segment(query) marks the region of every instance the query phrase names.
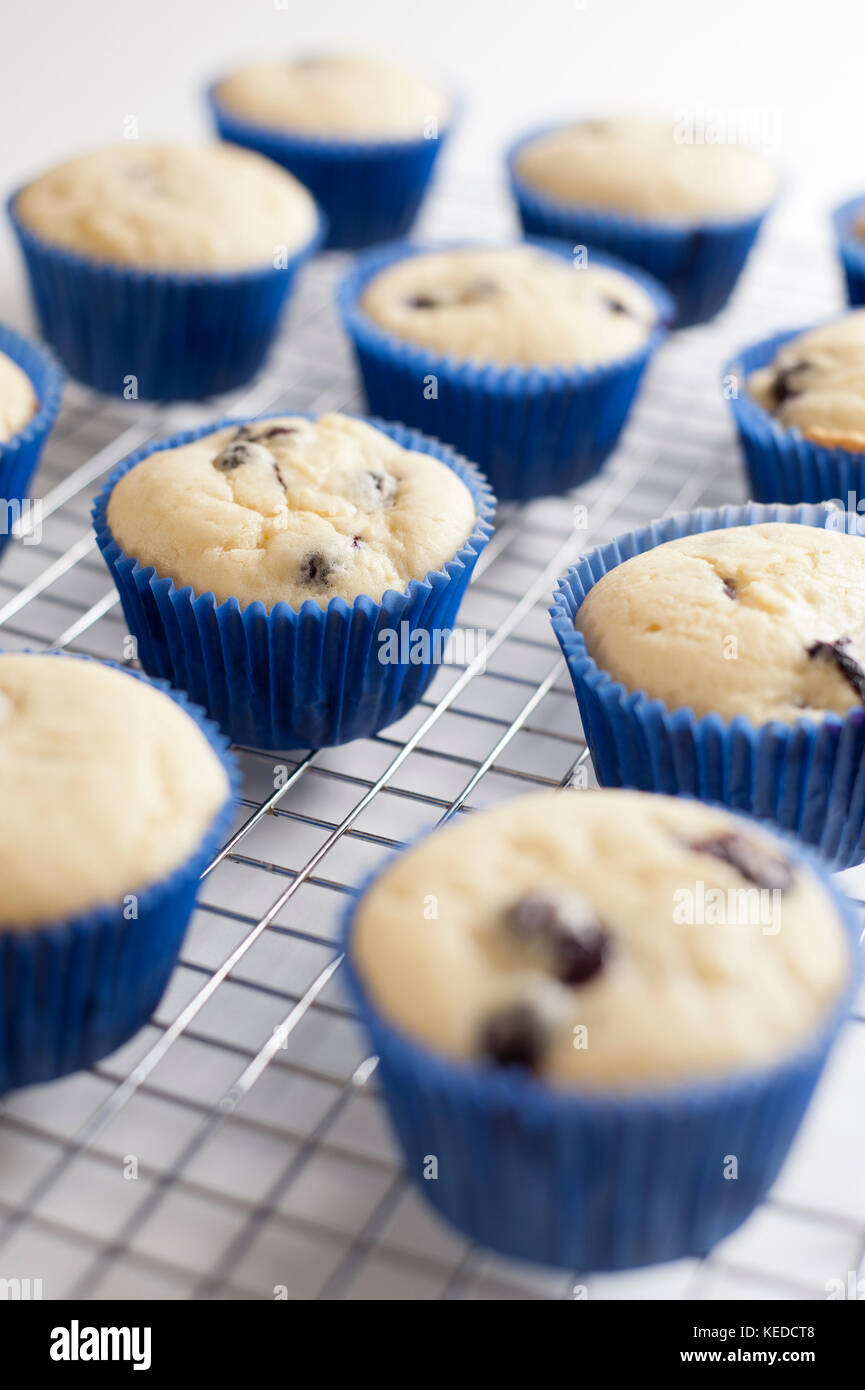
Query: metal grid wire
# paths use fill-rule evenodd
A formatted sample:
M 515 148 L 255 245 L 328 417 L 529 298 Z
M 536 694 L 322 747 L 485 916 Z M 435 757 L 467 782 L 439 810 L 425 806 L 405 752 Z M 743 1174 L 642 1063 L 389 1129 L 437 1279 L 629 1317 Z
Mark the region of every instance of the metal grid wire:
M 764 1207 L 709 1258 L 615 1276 L 552 1272 L 510 1262 L 473 1247 L 435 1218 L 405 1182 L 376 1091 L 375 1068 L 342 992 L 335 936 L 347 894 L 394 846 L 456 813 L 537 787 L 562 787 L 592 777 L 575 701 L 545 613 L 556 577 L 578 553 L 622 530 L 670 511 L 742 499 L 745 488 L 716 384 L 721 360 L 730 348 L 777 326 L 821 317 L 841 302 L 828 248 L 801 246 L 770 234 L 754 258 L 733 306 L 716 324 L 678 336 L 655 361 L 621 446 L 601 477 L 571 497 L 503 511 L 460 614 L 461 624 L 488 632 L 487 648 L 467 667 L 444 666 L 420 706 L 376 738 L 289 759 L 240 749 L 245 779 L 233 834 L 206 875 L 178 969 L 154 1020 L 125 1047 L 87 1073 L 11 1095 L 0 1106 L 0 1278 L 42 1279 L 42 1297 L 455 1299 L 572 1298 L 577 1284 L 592 1298 L 820 1298 L 828 1281 L 858 1269 L 865 1244 L 865 1113 L 856 1102 L 865 1072 L 863 1010 L 847 1026 L 793 1157 Z M 347 262 L 333 255 L 308 268 L 275 359 L 250 391 L 205 407 L 162 408 L 104 400 L 71 386 L 36 482 L 46 516 L 41 544 L 19 537 L 0 568 L 0 642 L 7 648 L 54 646 L 122 660 L 123 618 L 90 532 L 89 504 L 107 469 L 144 440 L 230 412 L 362 410 L 364 402 L 331 306 L 333 283 Z M 502 192 L 473 185 L 435 194 L 424 230 L 438 236 L 495 235 L 510 230 Z M 586 507 L 589 529 L 574 528 L 574 503 Z

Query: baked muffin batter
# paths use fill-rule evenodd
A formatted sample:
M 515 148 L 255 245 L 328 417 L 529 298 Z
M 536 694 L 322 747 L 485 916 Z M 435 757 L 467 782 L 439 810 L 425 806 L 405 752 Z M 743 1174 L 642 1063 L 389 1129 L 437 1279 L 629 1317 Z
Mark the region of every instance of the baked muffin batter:
M 475 508 L 469 489 L 445 464 L 426 454 L 405 450 L 383 433 L 361 421 L 331 413 L 315 421 L 288 416 L 230 426 L 176 449 L 154 452 L 119 480 L 108 503 L 108 524 L 122 550 L 181 586 L 190 585 L 197 593 L 213 592 L 219 603 L 235 596 L 243 607 L 258 599 L 269 608 L 281 600 L 296 609 L 309 600 L 323 607 L 337 594 L 350 603 L 362 593 L 378 602 L 388 588 L 403 592 L 412 578 L 421 579 L 453 557 L 475 527 Z
M 780 348 L 771 365 L 753 372 L 746 381 L 749 394 L 785 427 L 797 429 L 803 436 L 823 445 L 865 453 L 865 309 L 860 309 L 794 338 Z
M 676 141 L 671 122 L 642 118 L 619 118 L 585 122 L 540 135 L 522 148 L 515 165 L 517 174 L 528 186 L 560 203 L 605 209 L 644 219 L 687 223 L 707 218 L 732 219 L 755 215 L 767 207 L 776 193 L 777 177 L 768 162 L 753 150 L 730 144 L 689 144 Z
M 516 366 L 591 365 L 626 356 L 643 345 L 659 317 L 651 300 L 638 284 L 623 274 L 598 264 L 577 267 L 558 255 L 530 247 L 439 251 L 410 256 L 386 268 L 370 282 L 362 297 L 361 308 L 377 325 L 398 337 L 459 359 Z
M 671 708 L 690 707 L 698 718 L 713 712 L 728 720 L 743 714 L 758 725 L 775 719 L 789 724 L 802 717 L 819 720 L 831 713 L 842 715 L 865 704 L 865 543 L 860 537 L 804 525 L 763 523 L 691 535 L 658 546 L 610 570 L 591 590 L 578 611 L 575 626 L 583 633 L 589 655 L 628 690 L 644 690 Z
M 392 62 L 372 56 L 325 55 L 251 65 L 226 78 L 216 89 L 219 102 L 238 116 L 272 129 L 351 141 L 421 138 L 432 120 L 441 126 L 450 115 L 450 103 L 442 92 Z
M 0 443 L 7 441 L 20 432 L 35 416 L 40 406 L 29 377 L 8 355 L 0 352 Z
M 206 146 L 128 144 L 85 154 L 55 167 L 23 189 L 14 206 L 21 223 L 48 242 L 97 261 L 164 271 L 211 272 L 272 266 L 279 247 L 291 254 L 310 239 L 318 222 L 313 198 L 290 173 L 263 157 L 225 142 Z
M 0 891 L 0 929 L 27 928 L 70 917 L 103 904 L 119 903 L 171 873 L 194 851 L 229 794 L 227 774 L 199 728 L 169 697 L 140 680 L 96 663 L 54 656 L 0 654 Z
M 522 1066 L 558 1083 L 615 1089 L 676 1083 L 774 1063 L 809 1039 L 839 996 L 849 968 L 844 932 L 831 901 L 809 871 L 792 869 L 782 846 L 755 825 L 698 803 L 631 791 L 537 793 L 461 819 L 401 855 L 387 868 L 359 906 L 350 950 L 357 969 L 378 1011 L 410 1037 L 451 1057 Z M 731 909 L 712 917 L 704 908 L 711 890 Z M 690 913 L 682 894 L 694 893 Z M 703 885 L 702 922 L 697 885 Z

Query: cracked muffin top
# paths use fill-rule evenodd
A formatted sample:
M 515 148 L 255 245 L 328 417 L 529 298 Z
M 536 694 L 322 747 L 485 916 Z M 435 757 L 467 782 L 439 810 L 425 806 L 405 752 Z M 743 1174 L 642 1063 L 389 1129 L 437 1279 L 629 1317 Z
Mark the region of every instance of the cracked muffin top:
M 359 306 L 373 322 L 396 337 L 457 359 L 505 366 L 589 366 L 623 357 L 642 346 L 658 321 L 659 314 L 648 294 L 629 276 L 599 263 L 574 264 L 557 254 L 533 247 L 518 246 L 501 248 L 453 249 L 412 254 L 384 269 L 367 284 Z
M 769 162 L 757 151 L 733 144 L 692 143 L 676 138 L 676 124 L 649 118 L 626 117 L 582 122 L 541 134 L 521 148 L 515 164 L 517 174 L 530 188 L 560 203 L 605 209 L 650 220 L 690 223 L 703 218 L 732 219 L 754 215 L 767 208 L 776 193 L 777 177 Z
M 147 682 L 95 662 L 54 655 L 2 654 L 0 658 L 0 776 L 4 791 L 0 804 L 0 929 L 25 929 L 113 903 L 117 905 L 175 870 L 195 851 L 231 790 L 224 768 L 199 727 L 177 703 Z
M 672 708 L 689 707 L 698 718 L 714 712 L 726 720 L 742 714 L 759 725 L 776 719 L 789 724 L 803 717 L 818 720 L 865 706 L 865 544 L 861 538 L 838 530 L 784 523 L 759 523 L 687 536 L 658 546 L 628 560 L 604 575 L 585 597 L 574 622 L 596 664 L 631 691 L 643 690 Z
M 775 1062 L 817 1030 L 849 974 L 849 952 L 836 908 L 810 870 L 790 863 L 785 846 L 760 827 L 720 809 L 665 796 L 621 791 L 538 792 L 462 818 L 405 851 L 387 866 L 358 906 L 348 951 L 376 1009 L 411 1038 L 450 1057 L 527 1070 L 555 1083 L 588 1088 L 673 1084 Z M 703 917 L 696 903 L 701 892 L 718 910 Z
M 56 166 L 25 187 L 15 200 L 15 212 L 23 225 L 49 243 L 97 261 L 144 269 L 203 273 L 269 267 L 279 252 L 294 252 L 310 239 L 317 225 L 317 212 L 311 195 L 290 173 L 266 158 L 227 143 L 207 145 L 148 145 L 130 141 L 124 145 L 90 152 Z
M 443 92 L 396 64 L 376 56 L 324 54 L 255 64 L 239 70 L 222 81 L 215 90 L 218 101 L 237 116 L 272 129 L 349 141 L 411 139 L 437 133 L 437 127 L 450 117 L 450 102 Z
M 107 520 L 115 539 L 127 555 L 197 593 L 212 592 L 219 603 L 235 597 L 243 607 L 257 600 L 269 609 L 281 600 L 296 609 L 309 600 L 324 608 L 337 595 L 349 602 L 364 594 L 378 602 L 387 589 L 404 591 L 411 579 L 422 579 L 452 558 L 475 528 L 476 509 L 469 489 L 448 466 L 428 454 L 407 450 L 368 423 L 335 413 L 312 420 L 289 416 L 234 424 L 177 448 L 154 451 L 119 480 L 109 498 Z
M 746 383 L 749 394 L 785 427 L 795 429 L 805 437 L 825 446 L 865 453 L 865 309 L 860 309 L 796 337 L 781 346 L 771 364 L 750 374 Z

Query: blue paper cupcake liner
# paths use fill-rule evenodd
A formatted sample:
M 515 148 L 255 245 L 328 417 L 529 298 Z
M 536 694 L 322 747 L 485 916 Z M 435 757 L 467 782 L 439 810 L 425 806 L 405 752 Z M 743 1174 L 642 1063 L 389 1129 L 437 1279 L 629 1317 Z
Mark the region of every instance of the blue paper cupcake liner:
M 144 670 L 186 691 L 239 744 L 256 748 L 285 750 L 338 744 L 369 736 L 401 718 L 421 697 L 438 669 L 436 660 L 451 629 L 478 557 L 490 537 L 496 500 L 480 472 L 441 443 L 400 426 L 374 419 L 367 421 L 404 448 L 429 454 L 449 467 L 468 486 L 477 510 L 475 528 L 451 560 L 421 580 L 412 580 L 404 592 L 387 591 L 379 603 L 363 595 L 350 604 L 335 596 L 324 609 L 310 599 L 297 610 L 280 601 L 269 613 L 260 601 L 243 608 L 235 598 L 219 604 L 212 593 L 196 595 L 189 586 L 181 588 L 121 551 L 107 523 L 109 497 L 119 479 L 155 450 L 172 449 L 224 427 L 246 423 L 240 419 L 224 419 L 152 444 L 129 457 L 114 471 L 94 504 L 93 515 L 97 541 L 119 592 L 128 628 L 138 642 L 138 655 Z M 382 662 L 384 638 L 397 638 L 397 662 Z M 419 638 L 413 647 L 415 633 L 437 634 L 441 644 Z
M 595 663 L 573 622 L 587 594 L 604 575 L 624 561 L 668 541 L 698 532 L 775 521 L 849 531 L 856 536 L 859 518 L 827 505 L 774 506 L 750 504 L 682 513 L 620 537 L 583 557 L 561 580 L 550 615 L 572 679 L 595 771 L 602 785 L 698 797 L 771 822 L 819 849 L 836 870 L 852 866 L 865 859 L 865 708 L 818 722 L 803 718 L 790 725 L 777 721 L 757 726 L 741 715 L 728 722 L 713 714 L 698 719 L 690 708 L 670 709 L 643 691 L 628 691 Z
M 374 323 L 359 305 L 369 282 L 388 266 L 411 255 L 447 248 L 402 243 L 365 254 L 340 284 L 337 301 L 345 329 L 352 340 L 370 409 L 388 418 L 395 418 L 447 441 L 483 468 L 500 500 L 523 500 L 560 493 L 583 483 L 598 472 L 617 443 L 647 363 L 663 337 L 674 307 L 663 290 L 631 267 L 590 250 L 589 263 L 608 266 L 627 275 L 649 295 L 658 312 L 658 324 L 641 347 L 625 358 L 591 367 L 553 368 L 501 367 L 455 359 L 396 337 Z M 542 249 L 570 259 L 570 250 L 561 243 L 540 243 Z
M 845 279 L 848 303 L 855 308 L 865 304 L 865 242 L 854 230 L 856 223 L 865 216 L 865 196 L 860 195 L 842 204 L 833 213 L 832 220 L 837 242 L 838 251 Z
M 30 379 L 39 404 L 37 414 L 20 432 L 7 441 L 0 441 L 0 555 L 10 540 L 12 525 L 21 515 L 21 505 L 27 496 L 30 482 L 35 472 L 43 446 L 53 427 L 60 408 L 65 377 L 50 353 L 4 325 L 0 325 L 0 351 L 17 364 Z
M 218 82 L 207 93 L 210 113 L 221 138 L 259 153 L 288 169 L 308 188 L 327 215 L 326 248 L 357 249 L 401 236 L 409 230 L 419 210 L 437 158 L 453 127 L 453 116 L 436 138 L 367 142 L 333 140 L 283 132 L 245 120 L 218 101 Z
M 122 398 L 166 401 L 200 398 L 233 390 L 245 384 L 260 370 L 274 339 L 282 308 L 300 267 L 320 245 L 325 230 L 321 217 L 312 237 L 288 257 L 285 267 L 196 275 L 139 269 L 95 261 L 44 241 L 19 220 L 14 209 L 19 189 L 7 201 L 7 212 L 23 253 L 34 304 L 44 337 L 52 344 L 69 374 L 96 390 Z
M 161 999 L 176 961 L 194 904 L 199 878 L 220 848 L 232 819 L 232 797 L 238 791 L 239 775 L 225 739 L 183 695 L 155 682 L 199 727 L 228 773 L 232 791 L 193 853 L 167 877 L 137 892 L 137 919 L 125 920 L 121 903 L 109 903 L 65 921 L 13 930 L 0 927 L 0 1093 L 25 1085 L 47 1081 L 91 1065 L 126 1042 L 147 1022 Z M 58 660 L 91 660 L 77 655 L 60 654 Z M 146 678 L 130 670 L 131 679 Z
M 849 939 L 851 965 L 849 985 L 819 1032 L 799 1051 L 775 1067 L 675 1088 L 617 1094 L 567 1091 L 514 1072 L 456 1062 L 429 1052 L 384 1019 L 373 1003 L 352 960 L 352 931 L 358 904 L 350 904 L 343 927 L 348 981 L 379 1062 L 376 1075 L 413 1184 L 438 1212 L 475 1241 L 507 1255 L 577 1272 L 617 1270 L 704 1254 L 745 1220 L 769 1190 L 783 1163 L 835 1037 L 847 1013 L 859 973 L 858 918 L 851 905 L 834 890 L 823 869 L 797 845 L 784 845 L 793 862 L 811 867 L 837 906 Z M 726 1180 L 723 1165 L 730 1154 L 738 1160 L 738 1179 Z M 428 1178 L 433 1155 L 437 1160 L 436 1178 Z
M 723 386 L 736 427 L 746 463 L 751 495 L 758 502 L 795 504 L 801 502 L 830 501 L 855 512 L 859 499 L 865 497 L 865 455 L 836 447 L 828 447 L 805 438 L 796 430 L 784 427 L 748 393 L 746 383 L 750 373 L 771 363 L 782 346 L 809 329 L 799 328 L 786 330 L 742 350 L 724 366 Z M 734 384 L 736 395 L 729 394 Z
M 769 209 L 745 219 L 704 221 L 686 224 L 642 220 L 610 210 L 561 203 L 533 189 L 519 175 L 516 162 L 527 145 L 556 128 L 545 127 L 520 138 L 506 153 L 510 185 L 525 235 L 561 238 L 573 244 L 600 248 L 650 273 L 672 293 L 678 307 L 674 327 L 682 328 L 710 320 L 724 307 L 733 290 Z

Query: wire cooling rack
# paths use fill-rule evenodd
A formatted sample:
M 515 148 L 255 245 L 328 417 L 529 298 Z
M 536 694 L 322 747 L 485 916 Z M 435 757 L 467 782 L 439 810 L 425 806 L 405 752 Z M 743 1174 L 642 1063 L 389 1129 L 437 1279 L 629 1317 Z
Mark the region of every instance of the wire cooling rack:
M 844 1032 L 791 1159 L 767 1203 L 709 1257 L 616 1276 L 550 1271 L 508 1261 L 472 1246 L 436 1218 L 405 1181 L 376 1090 L 375 1069 L 341 986 L 336 930 L 348 893 L 394 846 L 456 812 L 541 787 L 592 784 L 575 701 L 545 613 L 556 577 L 576 555 L 597 542 L 663 513 L 744 498 L 744 482 L 716 382 L 726 352 L 784 323 L 805 323 L 840 306 L 840 285 L 828 248 L 799 245 L 769 231 L 731 307 L 716 324 L 679 335 L 656 358 L 620 448 L 600 478 L 572 496 L 503 512 L 460 614 L 465 629 L 486 633 L 486 647 L 470 664 L 443 667 L 422 703 L 397 725 L 347 747 L 286 757 L 239 750 L 246 778 L 233 833 L 206 877 L 177 972 L 152 1022 L 116 1055 L 68 1080 L 15 1093 L 0 1103 L 0 1280 L 19 1280 L 29 1296 L 140 1299 L 477 1299 L 826 1298 L 828 1290 L 851 1289 L 865 1249 L 865 1023 L 861 1007 Z M 89 504 L 107 469 L 145 440 L 231 411 L 364 409 L 358 382 L 331 307 L 332 289 L 347 260 L 333 255 L 308 268 L 274 361 L 249 391 L 205 407 L 161 408 L 102 399 L 71 385 L 36 482 L 46 518 L 40 544 L 14 543 L 0 566 L 0 643 L 7 648 L 58 647 L 122 661 L 126 628 L 89 526 Z M 424 230 L 434 236 L 498 235 L 511 229 L 502 192 L 473 185 L 435 193 Z

